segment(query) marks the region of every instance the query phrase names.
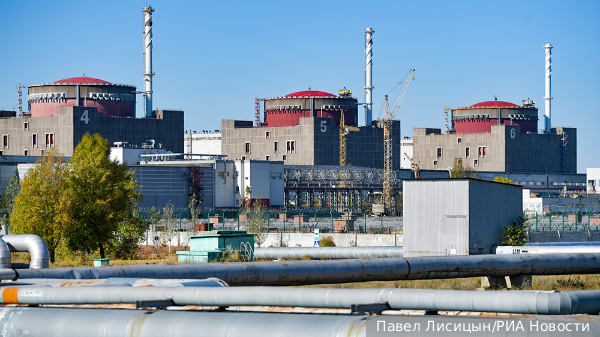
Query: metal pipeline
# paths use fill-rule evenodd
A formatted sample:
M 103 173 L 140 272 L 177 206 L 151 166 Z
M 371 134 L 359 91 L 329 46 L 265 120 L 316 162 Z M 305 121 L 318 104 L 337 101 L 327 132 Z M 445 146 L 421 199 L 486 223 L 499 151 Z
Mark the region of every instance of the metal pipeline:
M 254 259 L 301 259 L 305 257 L 316 259 L 322 258 L 325 259 L 349 259 L 372 258 L 384 258 L 403 257 L 403 246 L 376 246 L 370 247 L 366 247 L 283 247 L 261 248 L 255 248 L 254 255 Z
M 530 243 L 528 242 L 523 245 L 526 246 L 600 246 L 600 241 L 580 241 L 576 242 L 538 242 Z
M 95 287 L 99 286 L 104 287 L 228 287 L 227 283 L 217 278 L 199 279 L 147 279 L 125 278 L 110 278 L 108 279 L 90 279 L 86 280 L 78 279 L 27 279 L 22 282 L 20 281 L 4 283 L 1 286 L 8 287 Z
M 600 291 L 486 291 L 433 290 L 421 289 L 340 289 L 318 288 L 262 287 L 88 287 L 62 288 L 18 287 L 2 287 L 0 291 L 1 302 L 5 304 L 52 305 L 109 304 L 135 303 L 137 301 L 158 301 L 167 299 L 172 300 L 172 305 L 183 306 L 187 305 L 228 307 L 233 306 L 269 306 L 350 309 L 352 305 L 365 304 L 387 304 L 387 310 L 426 310 L 486 312 L 553 315 L 600 314 Z
M 37 235 L 31 234 L 25 235 L 6 235 L 1 237 L 6 243 L 11 252 L 29 252 L 31 256 L 30 269 L 38 269 L 49 268 L 49 251 L 43 239 Z
M 451 256 L 372 259 L 316 260 L 265 262 L 213 263 L 196 264 L 116 266 L 96 268 L 88 267 L 41 269 L 16 269 L 19 280 L 30 278 L 82 279 L 102 279 L 114 277 L 182 279 L 203 279 L 214 277 L 223 280 L 232 286 L 280 286 L 377 281 L 458 278 L 489 276 L 545 275 L 600 274 L 600 254 L 544 254 L 540 255 L 527 254 L 523 255 L 487 255 Z
M 7 307 L 0 310 L 0 324 L 3 328 L 2 335 L 15 336 L 27 333 L 31 336 L 69 337 L 74 336 L 100 336 L 123 337 L 133 336 L 154 337 L 186 337 L 199 335 L 217 337 L 259 337 L 282 336 L 290 337 L 305 336 L 366 336 L 366 315 L 321 315 L 299 314 L 261 313 L 177 311 L 162 310 L 158 311 L 142 310 L 62 308 Z
M 597 254 L 600 253 L 600 246 L 535 246 L 498 246 L 495 253 L 498 254 L 553 254 L 580 253 L 593 253 Z
M 0 235 L 0 269 L 11 268 L 11 256 L 10 249 Z

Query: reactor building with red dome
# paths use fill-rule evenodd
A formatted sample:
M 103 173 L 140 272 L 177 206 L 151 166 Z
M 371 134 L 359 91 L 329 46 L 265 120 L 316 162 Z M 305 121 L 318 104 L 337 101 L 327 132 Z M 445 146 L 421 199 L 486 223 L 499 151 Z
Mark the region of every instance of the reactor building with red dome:
M 101 116 L 108 117 L 135 117 L 136 91 L 136 87 L 129 85 L 115 84 L 95 78 L 87 77 L 73 77 L 49 83 L 31 85 L 27 86 L 29 93 L 27 99 L 30 108 L 29 113 L 31 117 L 40 117 L 55 116 L 59 114 L 60 107 L 72 106 L 91 107 L 96 108 L 97 113 Z
M 350 126 L 358 126 L 358 103 L 357 99 L 346 95 L 337 96 L 326 92 L 309 90 L 292 93 L 282 97 L 268 98 L 264 99 L 264 115 L 266 125 L 270 127 L 289 126 L 298 125 L 301 117 L 316 117 L 331 118 L 333 123 L 339 125 L 342 110 L 344 114 L 345 125 Z
M 310 90 L 296 92 L 279 97 L 257 99 L 256 115 L 255 121 L 233 120 L 223 120 L 221 126 L 221 146 L 222 154 L 227 155 L 229 159 L 251 159 L 283 161 L 285 165 L 340 165 L 340 137 L 346 137 L 346 165 L 376 168 L 383 168 L 384 163 L 383 128 L 383 121 L 374 121 L 371 125 L 358 127 L 358 100 L 351 96 L 351 90 L 340 90 L 339 95 L 308 89 Z M 400 123 L 397 119 L 392 125 L 393 160 L 393 169 L 400 169 Z M 261 121 L 260 101 L 264 101 L 263 117 Z
M 52 147 L 57 147 L 61 153 L 68 157 L 72 155 L 74 149 L 86 133 L 97 133 L 106 138 L 111 146 L 115 143 L 125 146 L 157 146 L 176 153 L 183 153 L 184 112 L 180 110 L 154 110 L 143 118 L 136 118 L 135 110 L 136 100 L 136 86 L 116 84 L 100 79 L 88 77 L 74 77 L 49 83 L 29 85 L 27 99 L 30 111 L 20 114 L 14 111 L 9 114 L 3 113 L 0 119 L 1 140 L 0 147 L 0 155 L 25 156 L 39 156 Z
M 460 159 L 466 169 L 476 171 L 520 173 L 571 174 L 577 173 L 577 130 L 573 127 L 555 127 L 538 132 L 538 110 L 532 101 L 524 101 L 522 106 L 512 103 L 494 100 L 482 102 L 466 107 L 452 109 L 452 124 L 444 135 L 440 129 L 432 128 L 413 128 L 413 162 L 419 162 L 420 169 L 451 170 L 456 159 Z

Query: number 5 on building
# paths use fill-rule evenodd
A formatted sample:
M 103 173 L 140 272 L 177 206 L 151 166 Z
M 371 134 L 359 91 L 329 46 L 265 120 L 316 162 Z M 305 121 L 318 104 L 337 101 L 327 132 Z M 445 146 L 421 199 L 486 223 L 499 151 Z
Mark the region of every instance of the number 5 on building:
M 326 123 L 327 123 L 324 119 L 323 121 L 321 121 L 320 130 L 323 134 L 324 133 L 327 131 L 327 127 Z

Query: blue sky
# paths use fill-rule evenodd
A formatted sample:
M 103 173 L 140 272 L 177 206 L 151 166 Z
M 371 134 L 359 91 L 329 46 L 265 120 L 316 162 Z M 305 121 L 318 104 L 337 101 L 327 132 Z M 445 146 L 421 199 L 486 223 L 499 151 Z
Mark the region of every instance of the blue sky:
M 154 6 L 154 107 L 160 109 L 183 109 L 186 113 L 186 129 L 196 130 L 219 129 L 221 119 L 254 119 L 254 98 L 280 96 L 309 88 L 333 93 L 344 87 L 351 89 L 360 102 L 364 101 L 364 28 L 374 28 L 374 118 L 382 116 L 383 97 L 402 79 L 410 68 L 416 68 L 416 80 L 411 83 L 398 116 L 402 124 L 402 136 L 412 136 L 413 127 L 443 127 L 443 107 L 463 107 L 495 98 L 515 103 L 530 98 L 536 100 L 540 118 L 543 114 L 544 79 L 544 44 L 553 43 L 552 108 L 552 126 L 576 126 L 578 130 L 578 172 L 585 172 L 587 167 L 600 167 L 600 113 L 597 100 L 600 95 L 600 1 L 590 1 L 258 1 L 0 1 L 0 108 L 9 109 L 16 107 L 16 84 L 44 83 L 85 74 L 115 83 L 130 84 L 142 89 L 142 7 Z M 138 116 L 143 115 L 143 105 L 138 103 Z M 359 121 L 364 121 L 361 110 Z

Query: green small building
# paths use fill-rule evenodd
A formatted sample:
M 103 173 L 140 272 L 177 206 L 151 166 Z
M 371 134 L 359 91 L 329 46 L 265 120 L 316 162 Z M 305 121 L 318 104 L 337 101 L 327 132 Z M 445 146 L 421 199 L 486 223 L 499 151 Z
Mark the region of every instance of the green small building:
M 254 234 L 249 234 L 245 231 L 231 230 L 216 230 L 212 231 L 200 232 L 197 234 L 188 236 L 190 239 L 190 251 L 177 251 L 178 259 L 179 262 L 188 262 L 203 263 L 223 260 L 233 253 L 238 252 L 242 256 L 249 256 L 247 261 L 253 261 L 254 241 Z

